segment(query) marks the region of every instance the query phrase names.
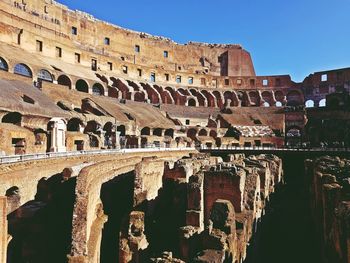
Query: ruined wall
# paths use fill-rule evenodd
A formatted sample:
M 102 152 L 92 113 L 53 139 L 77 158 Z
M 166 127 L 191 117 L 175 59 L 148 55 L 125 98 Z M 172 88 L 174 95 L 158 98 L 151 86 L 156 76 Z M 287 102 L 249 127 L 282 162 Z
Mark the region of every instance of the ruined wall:
M 306 160 L 306 166 L 307 182 L 309 186 L 309 190 L 311 195 L 311 201 L 310 206 L 317 235 L 318 240 L 320 240 L 322 254 L 322 258 L 327 262 L 337 263 L 350 262 L 350 250 L 349 213 L 350 205 L 348 200 L 349 192 L 349 181 L 350 162 L 348 159 L 344 159 L 337 157 L 330 157 L 326 156 L 313 160 Z

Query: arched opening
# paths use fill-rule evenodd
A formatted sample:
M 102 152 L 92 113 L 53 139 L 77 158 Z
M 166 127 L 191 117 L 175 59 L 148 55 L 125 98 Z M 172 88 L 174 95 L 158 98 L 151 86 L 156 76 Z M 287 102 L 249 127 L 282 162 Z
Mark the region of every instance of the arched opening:
M 85 81 L 81 79 L 79 79 L 78 81 L 77 79 L 76 86 L 76 90 L 82 92 L 88 93 L 89 89 L 89 87 L 86 81 Z
M 99 83 L 95 83 L 92 88 L 92 94 L 95 95 L 100 96 L 104 95 L 104 90 L 103 86 Z
M 84 130 L 84 133 L 90 133 L 99 134 L 102 130 L 102 125 L 97 122 L 93 120 L 92 120 L 88 122 Z
M 141 131 L 141 135 L 150 135 L 150 128 L 148 127 L 144 127 Z
M 7 114 L 2 118 L 2 123 L 8 123 L 18 125 L 20 126 L 21 124 L 22 119 L 22 115 L 20 113 L 16 112 L 12 112 Z
M 83 121 L 77 118 L 73 118 L 69 120 L 67 124 L 67 131 L 74 132 L 81 132 L 84 126 Z
M 165 136 L 170 136 L 168 137 L 174 138 L 174 130 L 172 129 L 169 129 L 165 130 Z
M 301 145 L 302 134 L 302 130 L 301 128 L 296 126 L 291 126 L 293 127 L 289 127 L 286 131 L 286 145 L 292 147 L 300 147 Z
M 0 70 L 7 71 L 8 71 L 8 64 L 5 60 L 5 58 L 4 60 L 1 56 L 0 59 Z
M 195 107 L 196 107 L 196 103 L 195 99 L 191 98 L 188 100 L 188 106 Z
M 211 130 L 209 134 L 210 137 L 216 138 L 217 136 L 217 132 L 215 130 Z
M 156 136 L 160 136 L 158 137 L 162 136 L 162 129 L 161 128 L 157 128 L 153 130 L 153 135 Z
M 103 128 L 105 140 L 104 143 L 104 145 L 110 149 L 111 147 L 112 149 L 115 141 L 115 133 L 113 133 L 113 126 L 112 122 L 107 122 L 104 126 Z
M 125 136 L 126 134 L 126 129 L 124 125 L 121 125 L 117 127 L 117 131 L 121 133 L 118 135 L 122 136 Z
M 277 101 L 276 103 L 276 107 L 282 107 L 283 106 L 282 103 L 283 102 Z
M 193 128 L 191 130 L 190 128 L 187 132 L 187 137 L 192 138 L 190 139 L 195 140 L 195 138 L 197 134 L 197 130 Z
M 16 74 L 31 78 L 33 77 L 32 72 L 30 68 L 26 65 L 22 63 L 18 63 L 20 64 L 16 64 L 14 68 L 14 74 Z
M 287 94 L 287 105 L 290 106 L 296 106 L 303 105 L 303 98 L 300 92 L 295 90 L 291 91 Z
M 51 73 L 48 70 L 42 69 L 38 72 L 38 79 L 43 81 L 52 82 L 53 82 L 53 77 Z
M 307 100 L 305 103 L 305 107 L 308 108 L 312 108 L 316 105 L 315 104 L 313 100 Z
M 251 104 L 251 106 L 260 106 L 260 98 L 258 92 L 249 92 L 249 97 Z
M 224 101 L 223 101 L 221 93 L 218 91 L 213 91 L 213 93 L 212 93 L 216 100 L 217 101 L 217 105 L 219 108 L 223 107 Z
M 203 129 L 201 129 L 198 134 L 198 136 L 208 136 L 208 134 L 207 130 Z
M 57 80 L 57 83 L 60 85 L 66 86 L 70 88 L 71 88 L 72 84 L 71 80 L 70 79 L 70 78 L 65 75 L 60 75 Z
M 261 95 L 264 102 L 266 102 L 270 105 L 268 106 L 273 105 L 273 100 L 272 93 L 268 91 L 263 91 Z
M 14 186 L 6 190 L 6 194 L 5 195 L 7 198 L 8 213 L 10 213 L 14 211 L 20 207 L 21 205 L 21 200 L 20 189 L 16 186 Z
M 326 99 L 324 99 L 320 100 L 320 102 L 318 104 L 319 107 L 326 107 Z
M 140 102 L 144 102 L 145 100 L 145 94 L 142 92 L 136 92 L 134 95 L 134 101 Z
M 233 93 L 229 91 L 225 91 L 227 92 L 224 92 L 224 96 L 225 104 L 230 107 L 235 107 L 239 105 L 237 96 Z
M 270 104 L 268 102 L 264 102 L 263 105 L 265 107 L 270 107 Z

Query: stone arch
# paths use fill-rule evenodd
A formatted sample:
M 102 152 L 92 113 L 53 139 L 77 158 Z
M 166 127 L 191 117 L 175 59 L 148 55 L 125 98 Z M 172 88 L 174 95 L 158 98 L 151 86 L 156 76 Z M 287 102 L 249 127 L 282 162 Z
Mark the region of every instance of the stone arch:
M 88 93 L 89 91 L 89 87 L 88 83 L 84 80 L 82 79 L 80 79 L 76 81 L 76 90 L 82 92 Z
M 119 79 L 117 79 L 113 77 L 111 77 L 112 83 L 113 81 L 112 87 L 114 87 L 119 91 L 121 92 L 121 98 L 124 99 L 130 100 L 131 99 L 131 95 L 130 88 L 124 83 Z
M 280 101 L 283 105 L 283 103 L 285 100 L 285 96 L 281 90 L 278 90 L 274 92 L 274 96 L 277 102 L 278 101 Z
M 8 62 L 2 57 L 0 57 L 0 70 L 7 71 L 9 70 Z
M 322 99 L 323 100 L 320 100 L 319 104 L 318 102 L 318 107 L 326 107 L 326 99 Z
M 192 88 L 190 90 L 191 95 L 197 98 L 198 104 L 198 106 L 206 106 L 206 100 L 204 96 L 196 90 Z
M 149 84 L 141 83 L 142 86 L 148 95 L 148 97 L 149 99 L 152 104 L 157 104 L 161 103 L 161 98 L 159 92 L 154 88 L 150 85 Z
M 199 129 L 198 136 L 208 136 L 208 131 L 205 129 L 201 129 L 200 131 Z
M 140 102 L 144 102 L 146 99 L 144 92 L 138 91 L 136 93 L 135 91 L 134 97 L 134 101 Z
M 283 106 L 282 102 L 278 101 L 277 100 L 275 106 L 278 107 L 282 107 Z
M 192 138 L 190 139 L 195 140 L 195 138 L 197 134 L 197 130 L 194 128 L 190 128 L 192 129 L 187 130 L 187 137 Z
M 10 214 L 21 206 L 21 195 L 20 190 L 18 186 L 13 186 L 6 190 L 6 191 L 5 195 L 7 199 L 7 213 Z
M 189 98 L 187 102 L 187 106 L 196 107 L 196 102 L 194 98 Z
M 229 99 L 231 101 L 229 106 L 234 107 L 238 106 L 238 98 L 233 92 L 227 91 L 225 92 L 224 93 L 224 97 L 225 103 L 226 105 Z
M 92 133 L 96 134 L 100 133 L 100 132 L 102 129 L 102 125 L 98 122 L 94 120 L 89 120 L 91 121 L 88 121 L 86 126 L 84 130 L 84 133 Z
M 151 134 L 150 129 L 149 127 L 145 127 L 141 129 L 141 135 L 150 135 Z
M 71 90 L 72 84 L 72 80 L 66 75 L 60 75 L 57 79 L 57 83 L 60 85 L 66 86 L 70 88 Z
M 222 95 L 223 94 L 218 91 L 213 91 L 212 93 L 215 98 L 216 98 L 217 104 L 218 107 L 222 108 L 224 104 L 224 99 Z
M 156 136 L 157 136 L 161 137 L 162 135 L 163 129 L 161 128 L 155 128 L 153 131 L 153 135 Z
M 118 125 L 117 127 L 117 131 L 120 132 L 120 136 L 125 136 L 126 134 L 126 129 L 125 125 Z
M 264 102 L 265 102 L 269 104 L 269 106 L 274 105 L 274 103 L 273 94 L 271 92 L 267 91 L 263 91 L 261 95 Z
M 287 105 L 290 106 L 296 106 L 303 105 L 303 97 L 300 91 L 296 90 L 292 90 L 287 93 Z
M 176 90 L 174 90 L 174 89 L 170 87 L 166 87 L 165 90 L 167 90 L 172 96 L 174 100 L 175 105 L 185 105 L 186 103 L 186 96 L 181 94 L 181 93 Z
M 215 96 L 208 91 L 206 90 L 201 90 L 201 92 L 205 97 L 206 98 L 208 107 L 216 107 L 217 104 L 214 102 L 216 101 Z
M 81 132 L 84 126 L 84 124 L 82 120 L 78 118 L 73 118 L 69 120 L 68 119 L 67 127 L 67 131 L 76 132 Z
M 26 77 L 31 78 L 33 77 L 33 73 L 31 72 L 33 72 L 28 65 L 27 65 L 23 63 L 19 63 L 14 66 L 14 74 L 16 74 Z
M 168 137 L 174 138 L 174 129 L 166 129 L 165 132 L 164 136 L 165 135 L 166 136 L 170 136 Z
M 217 132 L 214 130 L 210 130 L 209 136 L 215 138 L 217 138 Z
M 8 123 L 17 125 L 21 125 L 22 119 L 22 114 L 21 114 L 18 112 L 11 112 L 9 113 L 8 113 L 2 117 L 2 121 L 0 122 L 4 123 Z
M 45 69 L 41 69 L 41 71 L 40 69 L 37 76 L 39 81 L 40 80 L 49 82 L 53 82 L 54 79 L 52 74 L 47 70 Z
M 95 83 L 92 87 L 92 94 L 95 95 L 100 96 L 104 95 L 104 89 L 103 85 L 99 83 Z
M 260 106 L 260 97 L 258 92 L 256 91 L 252 91 L 247 94 L 247 95 L 249 98 L 249 100 L 251 104 L 250 106 Z
M 313 100 L 310 99 L 305 102 L 305 107 L 307 108 L 311 108 L 315 107 L 315 104 Z

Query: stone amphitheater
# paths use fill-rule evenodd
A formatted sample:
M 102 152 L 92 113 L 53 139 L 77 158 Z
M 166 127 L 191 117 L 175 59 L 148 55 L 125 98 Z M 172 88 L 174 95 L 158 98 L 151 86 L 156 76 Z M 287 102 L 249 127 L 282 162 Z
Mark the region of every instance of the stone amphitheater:
M 73 10 L 53 0 L 0 0 L 0 263 L 96 263 L 189 262 L 228 263 L 301 262 L 350 263 L 350 96 L 350 67 L 309 74 L 302 82 L 294 82 L 289 75 L 257 76 L 250 53 L 238 44 L 176 43 L 170 39 L 125 29 L 99 20 L 88 14 Z M 307 248 L 308 254 L 296 254 Z

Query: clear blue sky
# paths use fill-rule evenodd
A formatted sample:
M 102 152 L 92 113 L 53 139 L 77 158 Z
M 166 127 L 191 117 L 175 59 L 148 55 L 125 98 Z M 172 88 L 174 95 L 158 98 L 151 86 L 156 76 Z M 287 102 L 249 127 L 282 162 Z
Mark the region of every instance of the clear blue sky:
M 262 75 L 290 74 L 295 81 L 302 81 L 308 74 L 318 71 L 346 67 L 350 67 L 350 0 L 208 0 L 122 0 L 100 0 L 96 1 L 82 0 L 57 0 L 73 9 L 78 9 L 89 13 L 100 19 L 123 27 L 156 35 L 168 37 L 179 43 L 185 43 L 189 41 L 216 43 L 238 43 L 251 53 L 257 74 Z

